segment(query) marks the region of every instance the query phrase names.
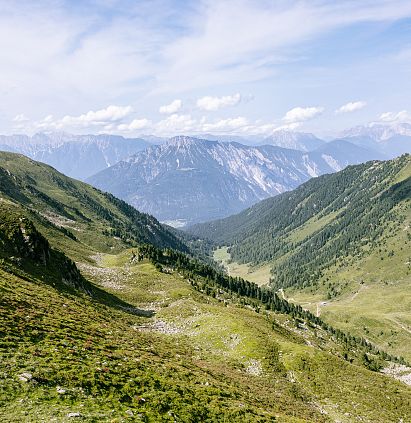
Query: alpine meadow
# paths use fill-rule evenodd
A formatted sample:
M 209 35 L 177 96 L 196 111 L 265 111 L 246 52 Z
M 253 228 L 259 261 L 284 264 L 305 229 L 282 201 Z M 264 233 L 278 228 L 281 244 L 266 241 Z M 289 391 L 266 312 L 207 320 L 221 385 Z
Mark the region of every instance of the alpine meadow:
M 411 3 L 405 0 L 350 1 L 205 0 L 181 2 L 173 0 L 0 1 L 0 61 L 2 106 L 0 110 L 0 421 L 5 423 L 76 422 L 166 422 L 403 423 L 411 421 L 411 138 L 410 67 Z

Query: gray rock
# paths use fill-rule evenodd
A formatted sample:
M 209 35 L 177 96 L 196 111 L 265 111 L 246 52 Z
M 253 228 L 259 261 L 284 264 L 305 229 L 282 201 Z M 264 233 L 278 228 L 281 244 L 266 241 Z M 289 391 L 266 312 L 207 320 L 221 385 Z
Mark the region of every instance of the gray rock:
M 27 382 L 31 380 L 33 378 L 32 374 L 28 372 L 24 372 L 19 375 L 19 380 L 23 382 Z
M 72 413 L 68 413 L 67 416 L 69 418 L 75 418 L 83 416 L 80 414 L 82 413 L 76 412 L 70 412 Z
M 127 201 L 139 210 L 153 215 L 163 222 L 176 227 L 224 217 L 238 212 L 264 199 L 293 189 L 310 178 L 340 170 L 352 161 L 351 154 L 347 164 L 345 156 L 349 150 L 359 148 L 348 143 L 348 147 L 334 159 L 333 151 L 321 152 L 306 152 L 278 147 L 273 145 L 249 146 L 233 142 L 222 142 L 205 140 L 182 136 L 173 138 L 165 144 L 148 148 L 87 179 L 93 185 Z

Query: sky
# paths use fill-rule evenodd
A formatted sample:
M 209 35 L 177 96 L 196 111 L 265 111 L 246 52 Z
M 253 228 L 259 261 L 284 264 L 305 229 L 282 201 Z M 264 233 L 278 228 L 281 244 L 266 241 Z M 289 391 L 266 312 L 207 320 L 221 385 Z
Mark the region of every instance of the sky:
M 46 131 L 64 131 L 76 133 L 113 133 L 131 137 L 147 133 L 162 136 L 209 133 L 265 136 L 281 128 L 315 133 L 321 136 L 334 136 L 346 128 L 372 122 L 411 122 L 411 0 L 341 0 L 337 1 L 247 0 L 184 1 L 180 0 L 63 0 L 11 1 L 0 0 L 0 134 L 31 133 Z

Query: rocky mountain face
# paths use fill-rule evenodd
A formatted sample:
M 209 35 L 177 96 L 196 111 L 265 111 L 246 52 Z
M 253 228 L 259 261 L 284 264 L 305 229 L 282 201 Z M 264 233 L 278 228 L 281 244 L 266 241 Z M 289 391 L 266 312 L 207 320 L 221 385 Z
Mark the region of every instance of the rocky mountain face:
M 303 151 L 312 151 L 320 147 L 326 142 L 318 138 L 314 135 L 310 133 L 306 133 L 287 130 L 276 130 L 268 137 L 263 140 L 263 144 L 275 145 L 280 147 Z
M 121 136 L 109 135 L 76 135 L 65 133 L 38 133 L 31 137 L 24 135 L 0 136 L 0 150 L 21 153 L 33 159 L 49 164 L 68 176 L 83 180 L 92 175 L 147 147 L 150 143 L 141 139 L 128 139 Z
M 202 140 L 189 137 L 175 137 L 165 144 L 148 148 L 89 178 L 88 182 L 125 200 L 140 210 L 154 215 L 162 221 L 177 226 L 204 221 L 226 216 L 240 211 L 263 199 L 293 189 L 310 178 L 342 169 L 349 163 L 357 163 L 375 158 L 373 152 L 346 160 L 344 154 L 333 154 L 333 148 L 326 152 L 317 151 L 305 152 L 268 145 L 260 146 L 247 146 L 237 143 Z M 347 147 L 357 150 L 357 146 L 347 143 Z

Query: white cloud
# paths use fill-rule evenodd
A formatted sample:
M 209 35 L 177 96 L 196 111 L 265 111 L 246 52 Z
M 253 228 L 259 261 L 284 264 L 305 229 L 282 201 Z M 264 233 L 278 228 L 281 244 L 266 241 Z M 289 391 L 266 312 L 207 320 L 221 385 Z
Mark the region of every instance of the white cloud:
M 304 55 L 307 43 L 334 30 L 365 22 L 389 22 L 411 16 L 411 2 L 407 0 L 391 0 L 328 2 L 322 0 L 309 2 L 298 1 L 284 2 L 237 0 L 191 2 L 190 7 L 180 6 L 177 14 L 175 4 L 169 0 L 130 2 L 118 13 L 118 1 L 90 2 L 77 2 L 69 7 L 65 1 L 13 2 L 0 0 L 2 11 L 0 15 L 0 58 L 2 102 L 8 106 L 4 117 L 9 123 L 25 103 L 25 112 L 37 118 L 52 111 L 59 116 L 70 113 L 80 104 L 93 111 L 100 105 L 120 102 L 136 106 L 135 99 L 142 99 L 152 106 L 158 100 L 148 94 L 170 92 L 176 93 L 219 88 L 230 85 L 232 90 L 239 90 L 238 84 L 260 81 L 277 73 L 279 64 L 283 65 Z
M 242 129 L 246 129 L 249 125 L 248 120 L 244 117 L 233 118 L 223 119 L 213 123 L 208 123 L 204 122 L 201 126 L 201 132 L 211 132 L 228 133 L 237 131 Z
M 359 110 L 363 109 L 368 104 L 364 101 L 356 101 L 354 102 L 349 102 L 343 105 L 335 111 L 337 114 L 346 113 L 350 113 Z
M 283 121 L 290 124 L 300 123 L 314 118 L 324 112 L 324 107 L 305 107 L 307 108 L 299 107 L 295 107 L 287 112 L 285 116 L 283 117 Z
M 163 114 L 172 114 L 176 113 L 181 110 L 182 106 L 182 100 L 178 99 L 173 100 L 170 104 L 161 106 L 159 109 L 159 112 Z
M 158 75 L 158 92 L 175 91 L 236 83 L 257 81 L 275 74 L 277 65 L 291 60 L 299 43 L 307 41 L 336 29 L 358 23 L 392 21 L 411 14 L 411 3 L 406 0 L 381 0 L 358 2 L 349 1 L 341 2 L 328 2 L 322 1 L 304 2 L 298 1 L 278 2 L 237 0 L 204 2 L 198 9 L 200 13 L 189 21 L 192 30 L 172 42 L 165 45 L 164 56 L 169 63 L 161 69 Z
M 411 115 L 407 110 L 403 110 L 399 112 L 386 112 L 381 114 L 379 118 L 380 121 L 390 123 L 392 123 L 411 122 Z
M 240 92 L 232 95 L 219 97 L 206 96 L 198 99 L 196 103 L 197 107 L 202 110 L 209 111 L 216 111 L 220 109 L 232 106 L 238 105 L 241 101 L 241 97 Z
M 182 134 L 197 130 L 196 129 L 197 121 L 192 116 L 187 114 L 183 115 L 173 114 L 160 121 L 155 125 L 154 130 L 155 134 L 161 135 L 172 136 L 178 134 Z
M 137 131 L 150 127 L 151 123 L 151 121 L 145 118 L 141 119 L 135 119 L 133 120 L 129 123 L 123 123 L 117 126 L 116 129 L 122 132 L 132 132 Z
M 17 115 L 13 118 L 13 122 L 22 123 L 27 122 L 30 120 L 23 114 L 19 114 Z
M 67 115 L 63 117 L 61 121 L 63 125 L 83 126 L 96 125 L 102 125 L 108 122 L 116 122 L 121 120 L 131 114 L 133 110 L 131 106 L 119 106 L 111 105 L 107 107 L 107 108 L 95 111 L 90 111 L 84 114 L 77 116 L 71 116 Z
M 67 115 L 60 119 L 55 119 L 53 115 L 49 115 L 39 121 L 32 123 L 35 130 L 71 130 L 92 128 L 98 128 L 103 127 L 106 129 L 114 128 L 116 124 L 120 125 L 123 120 L 133 112 L 132 106 L 119 106 L 111 105 L 102 110 L 92 111 L 76 116 Z

